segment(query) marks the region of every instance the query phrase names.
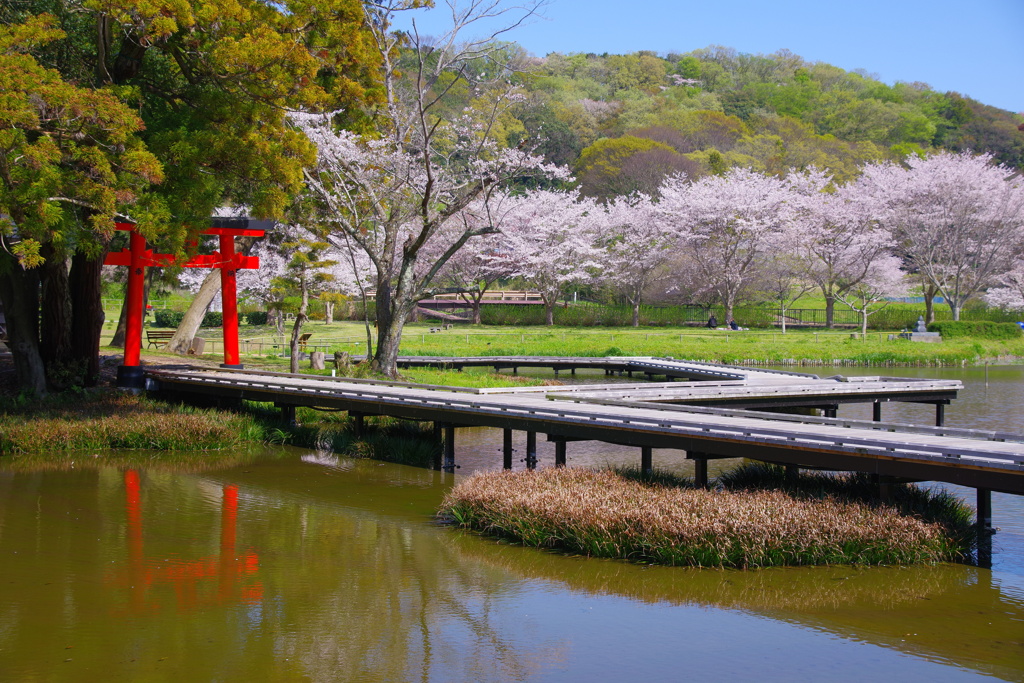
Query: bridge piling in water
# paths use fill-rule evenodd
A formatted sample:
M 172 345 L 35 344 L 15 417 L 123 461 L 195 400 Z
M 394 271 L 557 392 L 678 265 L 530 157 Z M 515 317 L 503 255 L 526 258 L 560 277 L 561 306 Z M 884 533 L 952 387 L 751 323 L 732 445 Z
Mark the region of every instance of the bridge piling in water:
M 537 447 L 536 443 L 537 433 L 534 431 L 527 431 L 526 436 L 526 452 L 525 461 L 527 469 L 531 470 L 536 469 L 537 463 Z
M 512 467 L 513 445 L 512 444 L 513 430 L 506 427 L 503 431 L 503 469 L 511 471 Z

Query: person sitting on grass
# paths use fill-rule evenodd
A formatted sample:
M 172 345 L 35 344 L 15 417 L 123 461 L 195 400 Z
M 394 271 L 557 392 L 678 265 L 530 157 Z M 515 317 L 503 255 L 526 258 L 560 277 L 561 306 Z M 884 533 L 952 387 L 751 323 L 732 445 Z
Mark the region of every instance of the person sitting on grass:
M 715 329 L 718 325 L 717 319 L 713 313 L 709 318 L 706 327 L 709 329 Z
M 736 319 L 730 319 L 728 325 L 728 327 L 732 330 L 737 331 L 742 330 L 742 329 L 735 320 Z

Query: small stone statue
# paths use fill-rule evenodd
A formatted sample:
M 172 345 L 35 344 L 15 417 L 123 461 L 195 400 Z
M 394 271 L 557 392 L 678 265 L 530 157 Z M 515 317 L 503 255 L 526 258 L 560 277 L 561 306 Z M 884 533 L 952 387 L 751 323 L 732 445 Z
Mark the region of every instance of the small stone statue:
M 922 333 L 927 332 L 926 324 L 925 324 L 923 316 L 920 316 L 918 320 L 914 329 L 914 332 L 918 333 Z

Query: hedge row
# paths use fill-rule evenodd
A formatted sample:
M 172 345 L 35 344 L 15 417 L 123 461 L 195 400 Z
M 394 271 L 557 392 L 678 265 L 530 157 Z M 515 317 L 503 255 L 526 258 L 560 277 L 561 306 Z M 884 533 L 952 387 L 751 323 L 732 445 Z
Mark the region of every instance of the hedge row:
M 969 337 L 996 340 L 1016 339 L 1024 336 L 1024 331 L 1017 323 L 1009 322 L 1002 323 L 985 321 L 945 321 L 929 324 L 928 331 L 939 332 L 944 338 L 951 339 L 963 337 Z
M 185 313 L 180 311 L 164 310 L 156 310 L 154 313 L 154 326 L 164 328 L 177 328 L 181 323 L 184 317 Z M 207 312 L 203 319 L 200 327 L 219 327 L 223 325 L 223 314 L 220 312 Z

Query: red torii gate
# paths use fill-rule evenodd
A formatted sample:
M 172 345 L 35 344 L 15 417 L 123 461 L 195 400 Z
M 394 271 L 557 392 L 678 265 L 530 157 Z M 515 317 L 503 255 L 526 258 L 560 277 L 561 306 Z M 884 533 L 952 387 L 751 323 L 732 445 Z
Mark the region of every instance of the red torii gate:
M 220 268 L 222 288 L 224 361 L 221 367 L 240 368 L 239 354 L 236 271 L 242 268 L 259 268 L 259 257 L 236 254 L 233 239 L 238 236 L 263 237 L 266 229 L 273 226 L 274 221 L 256 221 L 248 219 L 213 219 L 213 227 L 202 230 L 200 234 L 218 236 L 220 249 L 212 254 L 195 256 L 181 265 L 185 267 Z M 126 300 L 127 311 L 124 362 L 118 369 L 117 382 L 119 386 L 140 388 L 144 385 L 140 361 L 142 344 L 144 277 L 146 267 L 166 267 L 176 264 L 175 256 L 168 254 L 158 254 L 147 248 L 145 238 L 136 231 L 131 223 L 116 223 L 116 229 L 130 232 L 128 249 L 107 254 L 104 265 L 129 266 Z

